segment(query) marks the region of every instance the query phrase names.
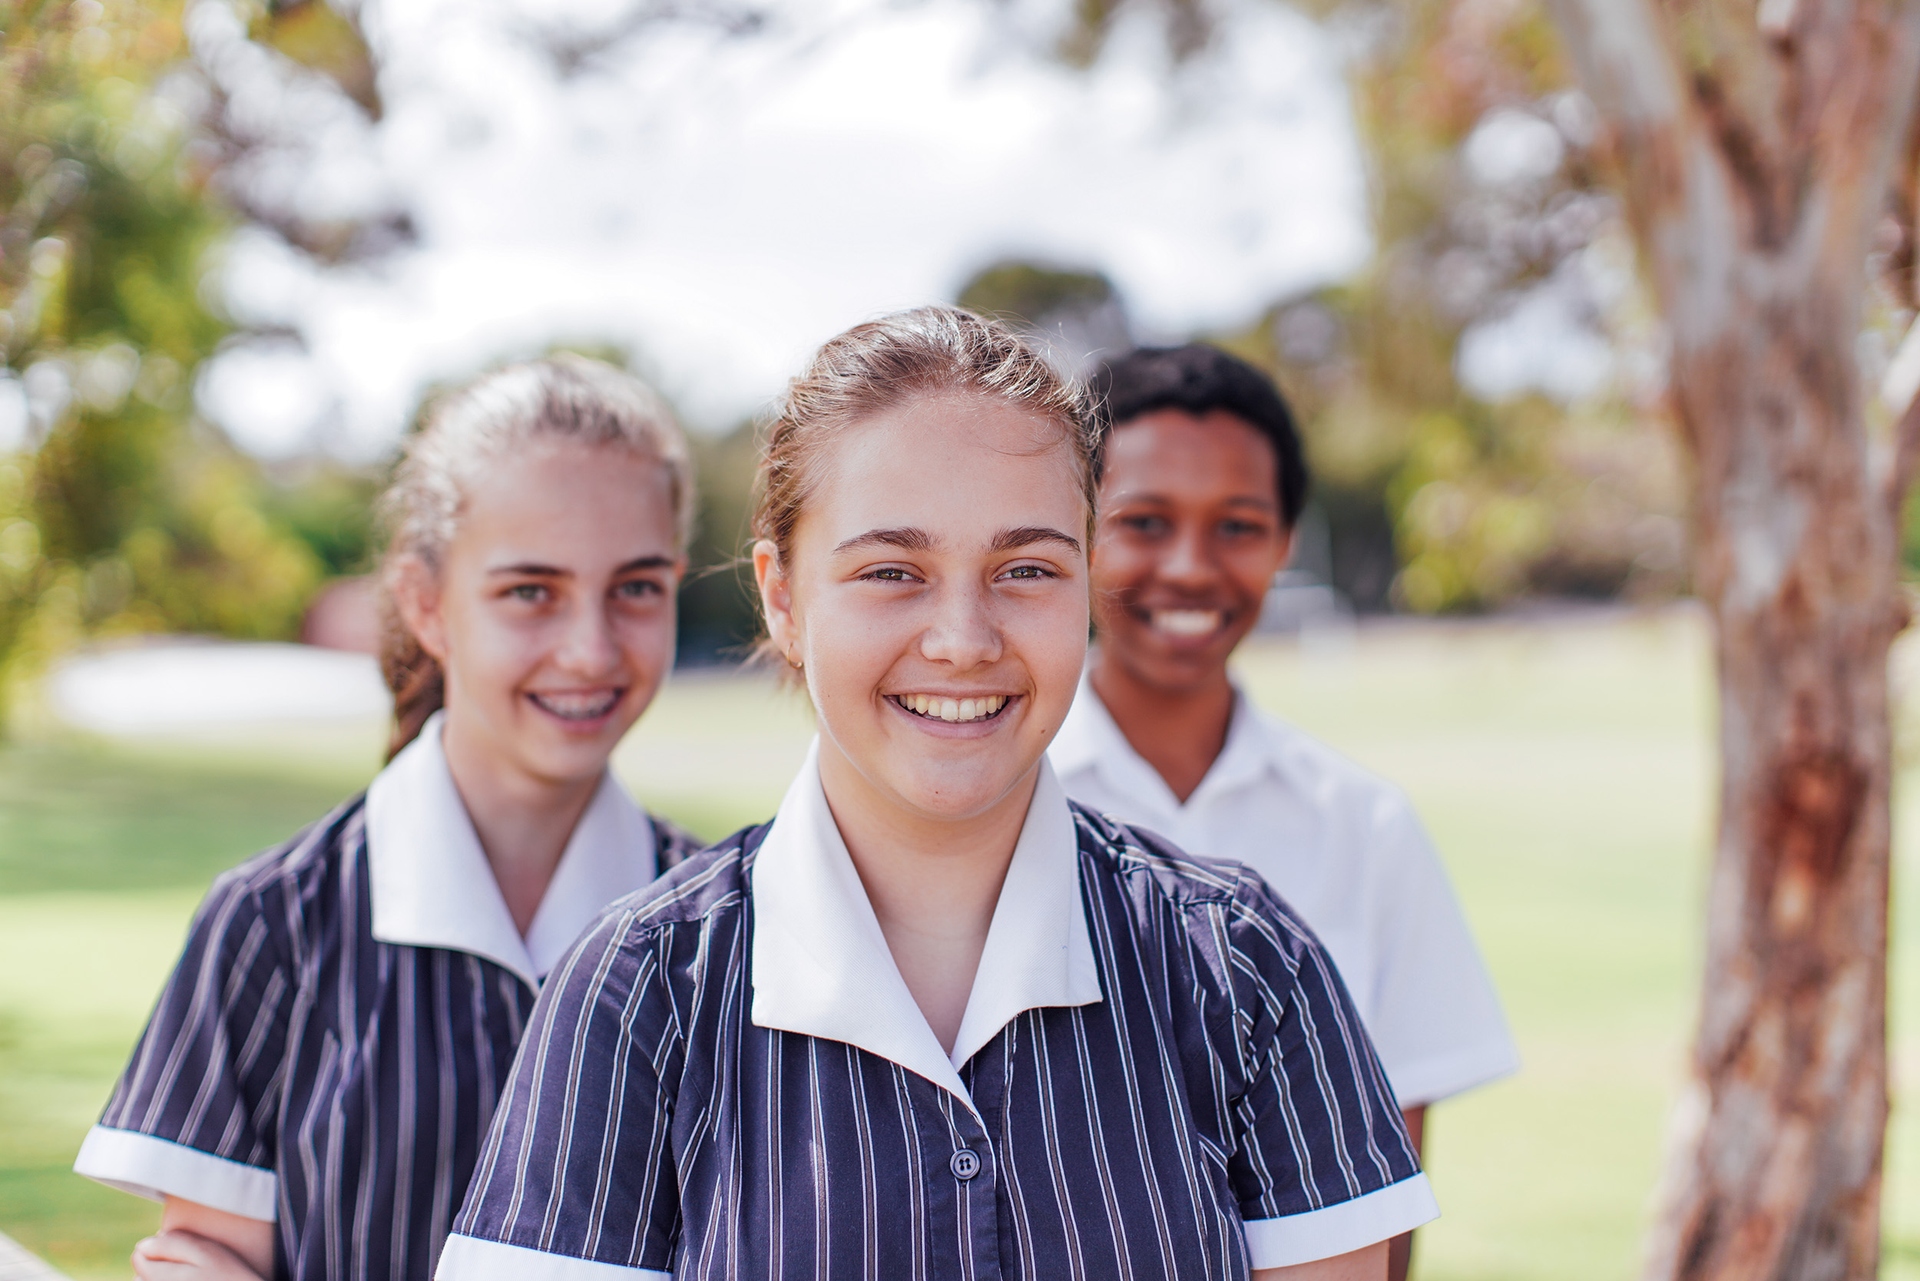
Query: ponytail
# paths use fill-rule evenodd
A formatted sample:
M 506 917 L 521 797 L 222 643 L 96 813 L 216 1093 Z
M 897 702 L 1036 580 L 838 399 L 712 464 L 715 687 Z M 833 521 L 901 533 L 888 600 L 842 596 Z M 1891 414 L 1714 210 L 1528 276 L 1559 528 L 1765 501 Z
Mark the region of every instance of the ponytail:
M 393 725 L 385 758 L 390 761 L 419 735 L 428 719 L 443 707 L 445 699 L 444 674 L 438 662 L 426 651 L 389 602 L 383 617 L 380 658 L 381 673 L 393 698 Z

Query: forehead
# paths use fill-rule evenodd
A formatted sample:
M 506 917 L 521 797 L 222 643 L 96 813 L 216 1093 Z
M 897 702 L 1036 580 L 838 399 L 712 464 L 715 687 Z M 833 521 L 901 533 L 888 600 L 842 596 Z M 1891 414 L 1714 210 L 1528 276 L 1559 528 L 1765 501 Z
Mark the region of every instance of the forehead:
M 917 527 L 964 544 L 985 541 L 1007 528 L 1047 524 L 1078 536 L 1087 518 L 1080 463 L 1065 430 L 1054 421 L 996 399 L 939 395 L 918 397 L 846 426 L 817 458 L 815 483 L 799 522 L 802 530 L 832 531 L 835 540 L 871 529 Z
M 481 462 L 467 478 L 454 541 L 474 547 L 508 545 L 524 551 L 564 547 L 577 555 L 601 552 L 621 560 L 643 551 L 650 555 L 673 541 L 675 532 L 670 476 L 659 460 L 625 447 L 547 439 L 534 441 Z
M 1219 498 L 1253 498 L 1272 503 L 1279 499 L 1279 460 L 1273 444 L 1262 432 L 1231 411 L 1216 408 L 1199 415 L 1179 408 L 1161 408 L 1117 424 L 1108 438 L 1102 498 L 1154 494 Z

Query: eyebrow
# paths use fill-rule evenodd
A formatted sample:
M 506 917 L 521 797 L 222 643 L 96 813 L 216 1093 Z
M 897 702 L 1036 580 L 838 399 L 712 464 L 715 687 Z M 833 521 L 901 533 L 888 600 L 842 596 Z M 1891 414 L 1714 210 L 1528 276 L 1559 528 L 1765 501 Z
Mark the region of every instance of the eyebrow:
M 1170 496 L 1149 490 L 1119 492 L 1101 504 L 1104 510 L 1134 502 L 1165 503 L 1174 501 Z M 1262 495 L 1243 494 L 1230 497 L 1222 501 L 1224 506 L 1252 506 L 1271 511 L 1279 510 L 1280 505 L 1276 500 Z
M 909 551 L 933 551 L 935 543 L 931 535 L 916 526 L 871 530 L 843 541 L 834 548 L 835 554 L 867 547 L 891 547 Z M 1000 553 L 1040 543 L 1061 543 L 1076 552 L 1082 550 L 1080 541 L 1053 528 L 1028 526 L 1003 530 L 994 537 L 989 546 L 989 552 Z
M 933 538 L 925 531 L 913 526 L 870 530 L 843 541 L 834 548 L 835 554 L 866 547 L 892 547 L 910 551 L 930 551 L 933 547 Z
M 554 566 L 531 562 L 522 562 L 488 569 L 489 574 L 553 579 L 571 577 L 573 571 Z M 668 568 L 673 564 L 672 558 L 664 555 L 654 554 L 636 558 L 622 564 L 614 571 L 616 575 L 649 570 Z
M 1058 530 L 1048 527 L 1019 527 L 1002 531 L 993 540 L 989 550 L 996 552 L 1004 552 L 1041 543 L 1055 543 L 1064 545 L 1077 553 L 1082 549 L 1080 541 Z

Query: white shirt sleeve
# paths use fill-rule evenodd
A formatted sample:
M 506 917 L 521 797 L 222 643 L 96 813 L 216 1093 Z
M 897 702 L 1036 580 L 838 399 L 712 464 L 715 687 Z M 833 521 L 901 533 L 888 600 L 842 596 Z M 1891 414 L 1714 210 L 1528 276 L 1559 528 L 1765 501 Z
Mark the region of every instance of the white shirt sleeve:
M 1402 1108 L 1411 1108 L 1439 1101 L 1517 1071 L 1519 1058 L 1495 989 L 1470 932 L 1439 856 L 1405 797 L 1393 789 L 1381 798 L 1374 817 L 1373 970 L 1368 998 L 1369 1028 Z

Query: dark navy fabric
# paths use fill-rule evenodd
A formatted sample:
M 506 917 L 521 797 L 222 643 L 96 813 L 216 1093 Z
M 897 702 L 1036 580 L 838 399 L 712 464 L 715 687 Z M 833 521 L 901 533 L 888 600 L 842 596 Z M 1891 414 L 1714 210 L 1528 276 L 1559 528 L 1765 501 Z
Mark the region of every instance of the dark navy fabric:
M 272 1172 L 277 1178 L 277 1276 L 300 1281 L 428 1281 L 467 1183 L 537 994 L 520 977 L 488 960 L 456 951 L 383 943 L 371 937 L 364 797 L 357 797 L 290 841 L 220 876 L 198 911 L 185 950 L 100 1122 Z M 661 866 L 677 863 L 698 845 L 691 837 L 655 819 Z
M 750 1016 L 753 907 L 748 885 L 765 827 L 749 830 L 693 858 L 601 919 L 548 978 L 455 1232 L 462 1238 L 559 1255 L 551 1276 L 589 1275 L 592 1262 L 701 1281 L 726 1279 L 1243 1278 L 1249 1266 L 1243 1224 L 1333 1208 L 1419 1173 L 1393 1097 L 1346 993 L 1318 941 L 1241 865 L 1193 857 L 1075 806 L 1080 883 L 1104 999 L 1090 1006 L 1028 1009 L 960 1069 L 976 1109 L 920 1075 L 846 1043 L 754 1026 Z M 462 1258 L 503 1260 L 472 1274 L 503 1275 L 525 1257 L 462 1244 Z

